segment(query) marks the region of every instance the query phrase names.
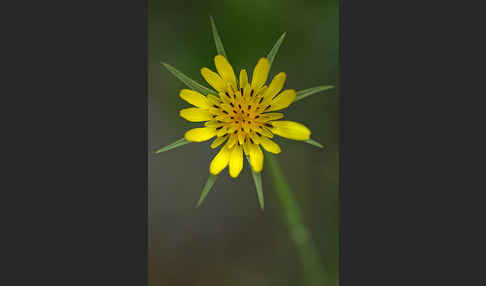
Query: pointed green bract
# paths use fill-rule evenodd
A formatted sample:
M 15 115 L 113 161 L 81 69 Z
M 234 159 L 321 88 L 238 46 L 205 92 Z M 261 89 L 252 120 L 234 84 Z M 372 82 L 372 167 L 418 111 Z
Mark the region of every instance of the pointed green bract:
M 170 72 L 190 88 L 201 93 L 205 95 L 210 94 L 218 94 L 217 92 L 198 83 L 190 78 L 167 63 L 161 62 L 161 64 L 165 66 L 169 72 Z
M 314 139 L 310 139 L 306 141 L 305 142 L 307 143 L 315 146 L 320 148 L 324 148 L 324 146 L 318 142 L 313 140 Z
M 255 184 L 258 198 L 261 210 L 264 210 L 264 201 L 262 183 L 261 172 L 258 173 L 254 171 L 252 167 L 250 166 L 252 174 L 253 179 Z M 247 157 L 248 163 L 250 163 L 249 157 Z
M 258 198 L 261 210 L 264 210 L 264 199 L 263 194 L 262 183 L 261 172 L 257 173 L 252 170 L 252 173 L 253 179 L 255 183 Z
M 312 88 L 310 88 L 305 90 L 299 91 L 296 93 L 296 97 L 294 101 L 295 102 L 299 100 L 303 99 L 311 95 L 334 88 L 334 86 L 330 85 L 326 85 L 328 86 L 320 86 Z
M 286 33 L 283 33 L 277 41 L 267 56 L 268 61 L 269 59 L 270 66 L 271 66 L 275 57 L 278 52 L 279 48 L 283 41 L 285 37 Z
M 185 145 L 192 142 L 186 140 L 185 138 L 182 138 L 160 149 L 155 152 L 157 154 L 167 151 L 168 151 L 175 148 Z
M 210 20 L 212 28 L 213 37 L 215 42 L 217 53 L 223 55 L 227 60 L 227 57 L 224 49 L 223 44 L 220 37 L 212 16 L 210 16 Z
M 209 192 L 212 188 L 215 182 L 218 177 L 217 175 L 210 174 L 210 175 L 204 187 L 199 200 L 196 206 L 197 207 L 199 207 L 202 203 Z

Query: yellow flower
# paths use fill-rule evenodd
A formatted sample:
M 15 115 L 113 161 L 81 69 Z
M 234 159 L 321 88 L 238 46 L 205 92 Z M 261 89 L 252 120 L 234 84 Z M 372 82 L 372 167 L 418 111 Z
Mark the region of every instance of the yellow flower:
M 191 122 L 205 122 L 203 127 L 192 129 L 186 132 L 184 137 L 157 150 L 156 155 L 193 142 L 203 142 L 214 138 L 210 148 L 221 147 L 218 153 L 213 159 L 209 167 L 210 174 L 196 206 L 200 206 L 222 171 L 229 166 L 229 175 L 235 179 L 242 172 L 245 155 L 252 168 L 252 175 L 255 185 L 260 207 L 263 211 L 264 205 L 261 172 L 263 168 L 263 153 L 262 148 L 269 152 L 276 154 L 281 152 L 280 146 L 272 140 L 276 135 L 290 139 L 302 141 L 320 148 L 324 146 L 310 138 L 311 132 L 307 127 L 298 122 L 281 120 L 285 116 L 277 111 L 284 109 L 294 102 L 301 100 L 315 94 L 334 88 L 332 85 L 320 86 L 298 91 L 291 89 L 282 91 L 286 78 L 286 74 L 282 72 L 276 75 L 267 86 L 268 73 L 286 33 L 282 34 L 266 57 L 259 60 L 252 73 L 251 83 L 246 70 L 241 70 L 238 77 L 226 58 L 226 54 L 219 34 L 211 16 L 211 23 L 213 35 L 218 55 L 214 59 L 217 73 L 206 67 L 201 69 L 201 74 L 214 89 L 210 89 L 193 80 L 169 64 L 160 62 L 166 69 L 191 89 L 180 90 L 180 97 L 194 106 L 180 110 L 180 116 Z M 268 161 L 273 163 L 273 157 Z
M 275 112 L 286 108 L 296 100 L 296 92 L 292 89 L 288 89 L 281 92 L 286 79 L 286 74 L 282 72 L 276 75 L 267 87 L 266 84 L 270 67 L 270 61 L 266 58 L 260 58 L 253 71 L 250 83 L 245 69 L 240 71 L 238 81 L 231 65 L 223 55 L 217 55 L 214 60 L 217 73 L 205 67 L 201 69 L 201 73 L 204 78 L 218 93 L 204 95 L 194 90 L 184 89 L 180 91 L 180 97 L 194 106 L 180 110 L 180 117 L 192 122 L 205 122 L 205 127 L 191 129 L 185 133 L 185 140 L 192 142 L 202 142 L 215 138 L 210 147 L 215 148 L 225 143 L 210 164 L 210 174 L 217 175 L 229 165 L 229 175 L 236 179 L 242 170 L 244 161 L 243 154 L 247 155 L 254 172 L 261 172 L 263 168 L 263 154 L 260 145 L 267 151 L 276 154 L 281 152 L 280 146 L 271 139 L 276 135 L 295 140 L 305 141 L 310 139 L 311 131 L 305 126 L 297 122 L 280 120 L 284 117 L 283 113 Z

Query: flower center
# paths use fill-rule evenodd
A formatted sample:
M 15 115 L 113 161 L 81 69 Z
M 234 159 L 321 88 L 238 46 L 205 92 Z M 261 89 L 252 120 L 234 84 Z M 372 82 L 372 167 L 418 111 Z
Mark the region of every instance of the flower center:
M 248 84 L 243 88 L 238 89 L 228 83 L 226 91 L 219 92 L 219 98 L 214 97 L 210 97 L 213 107 L 209 110 L 212 115 L 212 121 L 207 122 L 206 126 L 212 126 L 216 127 L 217 137 L 224 137 L 229 136 L 231 146 L 237 139 L 237 143 L 241 145 L 248 141 L 254 144 L 259 141 L 259 138 L 263 136 L 273 138 L 272 130 L 273 126 L 271 121 L 282 118 L 284 114 L 278 113 L 264 113 L 270 110 L 272 98 L 265 95 L 266 86 L 255 90 Z
M 261 93 L 257 94 L 252 90 L 250 90 L 249 94 L 245 94 L 245 90 L 243 88 L 234 93 L 234 97 L 230 96 L 231 100 L 229 102 L 230 108 L 231 106 L 230 118 L 233 124 L 237 126 L 240 132 L 246 133 L 245 135 L 251 136 L 250 133 L 256 129 L 260 129 L 262 124 L 262 118 L 261 114 L 263 111 L 261 104 L 263 97 Z

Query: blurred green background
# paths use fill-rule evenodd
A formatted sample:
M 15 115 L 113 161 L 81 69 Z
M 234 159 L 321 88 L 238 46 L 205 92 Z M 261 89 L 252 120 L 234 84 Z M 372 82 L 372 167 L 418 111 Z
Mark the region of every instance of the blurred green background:
M 164 1 L 150 0 L 149 5 L 148 33 L 149 41 L 149 140 L 149 223 L 149 285 L 192 285 L 303 285 L 301 267 L 296 250 L 289 236 L 268 172 L 263 171 L 263 184 L 265 200 L 265 212 L 260 211 L 254 185 L 247 162 L 243 171 L 237 180 L 230 178 L 226 169 L 221 175 L 201 207 L 196 210 L 195 205 L 209 174 L 209 164 L 217 151 L 209 148 L 210 142 L 193 143 L 156 156 L 153 151 L 183 137 L 185 131 L 202 124 L 187 122 L 178 116 L 178 110 L 190 106 L 177 95 L 185 86 L 166 70 L 160 68 L 160 61 L 167 62 L 197 81 L 207 86 L 199 72 L 203 65 L 214 70 L 213 59 L 216 54 L 208 14 L 213 15 L 229 59 L 237 73 L 242 68 L 252 71 L 258 59 L 266 56 L 283 31 L 287 35 L 273 64 L 270 77 L 282 71 L 288 73 L 285 88 L 300 90 L 321 85 L 338 84 L 338 0 L 322 1 L 273 0 L 179 1 Z M 303 123 L 312 130 L 312 138 L 326 146 L 323 150 L 302 142 L 276 138 L 283 151 L 277 157 L 302 210 L 305 223 L 309 228 L 333 285 L 338 285 L 338 99 L 335 89 L 306 98 L 285 110 L 285 119 Z

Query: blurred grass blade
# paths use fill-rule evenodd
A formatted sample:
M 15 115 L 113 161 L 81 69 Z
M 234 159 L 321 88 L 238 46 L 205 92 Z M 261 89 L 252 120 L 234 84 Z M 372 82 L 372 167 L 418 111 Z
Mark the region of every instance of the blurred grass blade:
M 324 148 L 324 146 L 318 142 L 313 140 L 314 139 L 310 139 L 306 141 L 305 142 L 307 143 L 315 146 L 320 148 Z
M 328 285 L 328 274 L 326 269 L 319 256 L 319 252 L 312 238 L 311 234 L 303 222 L 301 211 L 290 187 L 274 155 L 266 152 L 264 157 L 266 165 L 273 180 L 273 186 L 275 190 L 281 206 L 287 226 L 290 232 L 290 236 L 293 241 L 303 265 L 303 272 L 308 285 Z
M 262 183 L 261 172 L 257 173 L 256 171 L 255 173 L 253 169 L 250 165 L 250 167 L 252 174 L 253 179 L 255 184 L 258 198 L 261 210 L 264 210 L 264 199 L 263 194 Z M 247 157 L 248 163 L 250 162 L 249 157 Z
M 210 174 L 210 175 L 204 187 L 199 200 L 196 206 L 197 207 L 199 207 L 202 203 L 209 192 L 212 188 L 215 182 L 218 177 L 217 175 Z
M 217 92 L 202 85 L 193 80 L 179 71 L 175 68 L 166 63 L 162 62 L 160 63 L 165 66 L 169 72 L 170 72 L 190 88 L 201 93 L 205 95 L 210 94 L 218 94 Z
M 222 42 L 215 24 L 214 20 L 212 16 L 210 16 L 210 20 L 212 28 L 213 37 L 215 42 L 217 52 L 222 55 L 227 59 L 228 59 L 225 52 Z
M 334 86 L 330 85 L 326 85 L 328 86 L 320 86 L 304 90 L 296 92 L 296 98 L 294 102 L 305 98 L 311 95 L 334 88 Z
M 278 52 L 279 48 L 283 41 L 285 37 L 286 33 L 283 33 L 279 39 L 277 41 L 267 56 L 267 58 L 269 61 L 271 66 L 275 57 Z
M 175 148 L 185 145 L 192 142 L 186 140 L 185 138 L 182 138 L 160 149 L 155 152 L 157 154 L 167 151 L 168 151 Z

